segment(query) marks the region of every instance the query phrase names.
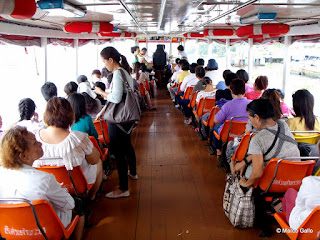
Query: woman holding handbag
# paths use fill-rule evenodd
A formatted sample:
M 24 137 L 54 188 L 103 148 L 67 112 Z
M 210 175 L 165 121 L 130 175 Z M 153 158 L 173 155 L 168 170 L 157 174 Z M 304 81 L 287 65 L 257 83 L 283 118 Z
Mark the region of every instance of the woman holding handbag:
M 136 172 L 136 158 L 134 149 L 131 143 L 131 132 L 134 126 L 135 122 L 123 123 L 112 123 L 108 122 L 108 126 L 110 142 L 110 148 L 115 157 L 118 171 L 119 183 L 119 189 L 113 191 L 106 194 L 106 198 L 114 198 L 129 197 L 130 193 L 128 187 L 128 174 L 132 179 L 137 180 L 138 176 Z M 94 91 L 98 94 L 102 95 L 108 102 L 113 103 L 114 106 L 123 103 L 123 97 L 129 97 L 128 90 L 133 90 L 133 80 L 130 75 L 130 68 L 125 57 L 118 52 L 114 47 L 106 47 L 101 52 L 101 58 L 108 70 L 113 72 L 113 79 L 110 88 L 111 89 L 110 93 L 104 92 L 97 86 Z M 105 105 L 105 106 L 97 116 L 97 119 L 100 118 L 109 111 L 108 104 Z M 130 170 L 128 173 L 128 164 Z

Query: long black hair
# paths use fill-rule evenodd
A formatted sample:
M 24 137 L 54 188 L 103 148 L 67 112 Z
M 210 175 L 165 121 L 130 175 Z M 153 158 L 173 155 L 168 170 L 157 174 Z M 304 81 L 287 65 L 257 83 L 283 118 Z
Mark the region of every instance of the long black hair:
M 20 117 L 20 121 L 25 120 L 30 120 L 33 115 L 34 115 L 35 109 L 36 108 L 35 104 L 33 100 L 29 98 L 25 98 L 21 100 L 20 101 L 18 106 L 19 106 Z
M 268 99 L 261 98 L 254 100 L 248 104 L 246 109 L 250 117 L 251 115 L 253 118 L 256 113 L 260 118 L 265 120 L 270 118 L 275 119 L 275 116 L 273 106 L 271 103 L 272 102 Z
M 75 123 L 77 123 L 78 122 L 80 118 L 82 118 L 87 115 L 86 111 L 86 107 L 85 98 L 84 96 L 78 93 L 73 93 L 68 97 L 68 101 L 69 101 L 73 109 L 75 116 Z
M 101 56 L 102 57 L 107 60 L 110 58 L 111 58 L 128 72 L 129 75 L 130 73 L 130 67 L 125 56 L 121 55 L 115 48 L 111 47 L 107 47 L 103 49 L 100 54 Z
M 315 122 L 315 115 L 313 114 L 314 102 L 314 98 L 312 94 L 307 90 L 306 89 L 302 89 L 297 91 L 292 95 L 293 101 L 293 108 L 296 115 L 296 117 L 301 117 L 300 121 L 301 123 L 304 118 L 306 127 L 310 130 L 314 130 Z
M 266 89 L 268 90 L 264 91 L 261 97 L 262 98 L 269 99 L 271 103 L 273 106 L 275 116 L 275 120 L 280 119 L 282 115 L 282 110 L 281 106 L 280 99 L 281 98 L 279 93 L 277 89 Z

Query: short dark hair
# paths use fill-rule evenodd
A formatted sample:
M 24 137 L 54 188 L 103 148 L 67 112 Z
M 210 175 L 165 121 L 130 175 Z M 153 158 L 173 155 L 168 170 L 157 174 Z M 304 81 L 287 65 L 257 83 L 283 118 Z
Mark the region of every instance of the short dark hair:
M 46 82 L 41 88 L 41 92 L 45 100 L 47 101 L 51 98 L 55 96 L 57 96 L 57 88 L 55 84 L 51 82 Z
M 78 84 L 73 81 L 71 81 L 67 83 L 64 88 L 64 91 L 68 96 L 73 93 L 77 92 Z
M 205 71 L 203 67 L 199 66 L 198 67 L 197 66 L 195 70 L 196 76 L 197 76 L 202 79 L 204 76 L 205 78 Z
M 226 86 L 230 86 L 231 83 L 233 79 L 237 79 L 238 77 L 236 74 L 231 72 L 231 73 L 226 74 L 225 80 L 225 84 Z
M 176 48 L 180 51 L 184 51 L 184 49 L 183 45 L 180 45 Z
M 87 115 L 86 110 L 86 106 L 85 97 L 82 95 L 78 93 L 73 93 L 68 97 L 68 101 L 69 101 L 73 109 L 75 116 L 75 123 L 77 123 L 80 119 L 81 118 L 85 117 Z
M 101 73 L 99 69 L 95 69 L 94 71 L 93 69 L 92 76 L 94 74 L 101 75 Z
M 87 77 L 84 75 L 79 75 L 77 78 L 77 82 L 79 83 L 86 82 L 88 81 Z
M 33 100 L 29 98 L 25 98 L 21 100 L 20 101 L 18 106 L 19 106 L 20 117 L 20 121 L 25 120 L 30 120 L 31 118 L 34 114 L 36 106 Z
M 203 85 L 207 85 L 212 83 L 212 79 L 211 81 L 210 77 L 204 77 L 202 80 Z
M 203 66 L 204 66 L 204 62 L 205 64 L 204 59 L 200 58 L 197 60 L 197 64 Z
M 132 54 L 138 49 L 139 49 L 139 46 L 134 46 L 130 48 L 132 49 L 131 50 Z
M 271 103 L 272 102 L 268 99 L 261 98 L 254 100 L 248 104 L 246 109 L 249 115 L 253 117 L 256 113 L 261 119 L 267 119 L 271 118 L 274 119 L 275 117 L 273 106 Z
M 268 77 L 266 76 L 258 76 L 255 81 L 255 83 L 256 87 L 260 90 L 266 90 L 268 86 Z
M 181 69 L 186 71 L 189 70 L 189 63 L 186 61 L 181 64 Z
M 176 58 L 175 62 L 177 63 L 175 64 L 179 64 L 179 63 L 181 59 L 180 58 Z
M 223 71 L 223 77 L 225 81 L 226 79 L 227 74 L 232 73 L 232 71 L 228 69 Z
M 67 129 L 73 124 L 75 117 L 75 115 L 72 107 L 68 100 L 64 98 L 60 97 L 53 97 L 48 101 L 44 115 L 44 122 L 49 126 L 54 126 L 60 128 Z
M 106 87 L 104 83 L 99 81 L 95 82 L 94 85 L 95 87 L 99 87 L 101 90 L 105 91 Z
M 236 78 L 237 79 L 233 79 L 230 85 L 230 89 L 231 89 L 234 95 L 238 95 L 243 94 L 241 95 L 245 94 L 245 83 L 242 79 Z
M 236 73 L 238 77 L 239 78 L 245 81 L 245 83 L 247 83 L 249 79 L 249 75 L 248 74 L 244 69 L 241 69 L 236 72 Z
M 197 66 L 198 68 L 198 64 L 196 63 L 192 63 L 190 66 L 190 73 L 195 73 L 195 70 Z
M 147 47 L 146 49 L 145 47 L 140 50 L 142 51 L 146 51 L 147 53 Z
M 301 118 L 301 122 L 304 118 L 306 127 L 310 130 L 314 130 L 315 122 L 315 116 L 313 112 L 314 104 L 314 98 L 312 94 L 307 90 L 306 89 L 302 89 L 297 91 L 292 95 L 293 103 L 293 108 L 296 115 L 296 116 Z
M 107 78 L 110 73 L 113 73 L 110 71 L 105 67 L 103 67 L 101 73 L 102 77 Z

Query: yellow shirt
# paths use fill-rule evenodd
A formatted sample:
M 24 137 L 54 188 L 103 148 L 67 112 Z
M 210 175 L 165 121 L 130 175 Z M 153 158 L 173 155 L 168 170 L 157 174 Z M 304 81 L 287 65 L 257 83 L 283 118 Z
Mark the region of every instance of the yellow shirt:
M 305 125 L 305 121 L 303 118 L 301 122 L 300 123 L 301 118 L 300 117 L 297 117 L 293 118 L 289 118 L 287 121 L 287 123 L 291 131 L 311 131 L 307 129 Z M 320 131 L 320 126 L 318 121 L 316 118 L 315 122 L 314 131 Z M 297 133 L 293 135 L 302 136 L 314 135 L 316 133 Z
M 190 75 L 190 72 L 186 70 L 185 69 L 182 73 L 178 74 L 177 79 L 178 83 L 179 83 L 183 82 L 184 78 L 189 75 Z

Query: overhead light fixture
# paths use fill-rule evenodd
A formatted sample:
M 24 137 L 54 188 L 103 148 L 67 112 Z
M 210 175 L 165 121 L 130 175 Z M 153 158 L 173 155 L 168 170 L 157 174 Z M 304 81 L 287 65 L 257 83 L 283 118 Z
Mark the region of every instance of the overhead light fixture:
M 47 10 L 51 16 L 57 16 L 76 17 L 81 18 L 86 16 L 86 10 L 84 10 L 69 3 L 64 0 L 42 0 L 37 2 L 39 8 L 43 10 Z
M 240 17 L 240 23 L 243 24 L 247 24 L 262 21 L 274 20 L 276 17 L 277 13 L 257 13 L 257 14 L 247 17 Z

